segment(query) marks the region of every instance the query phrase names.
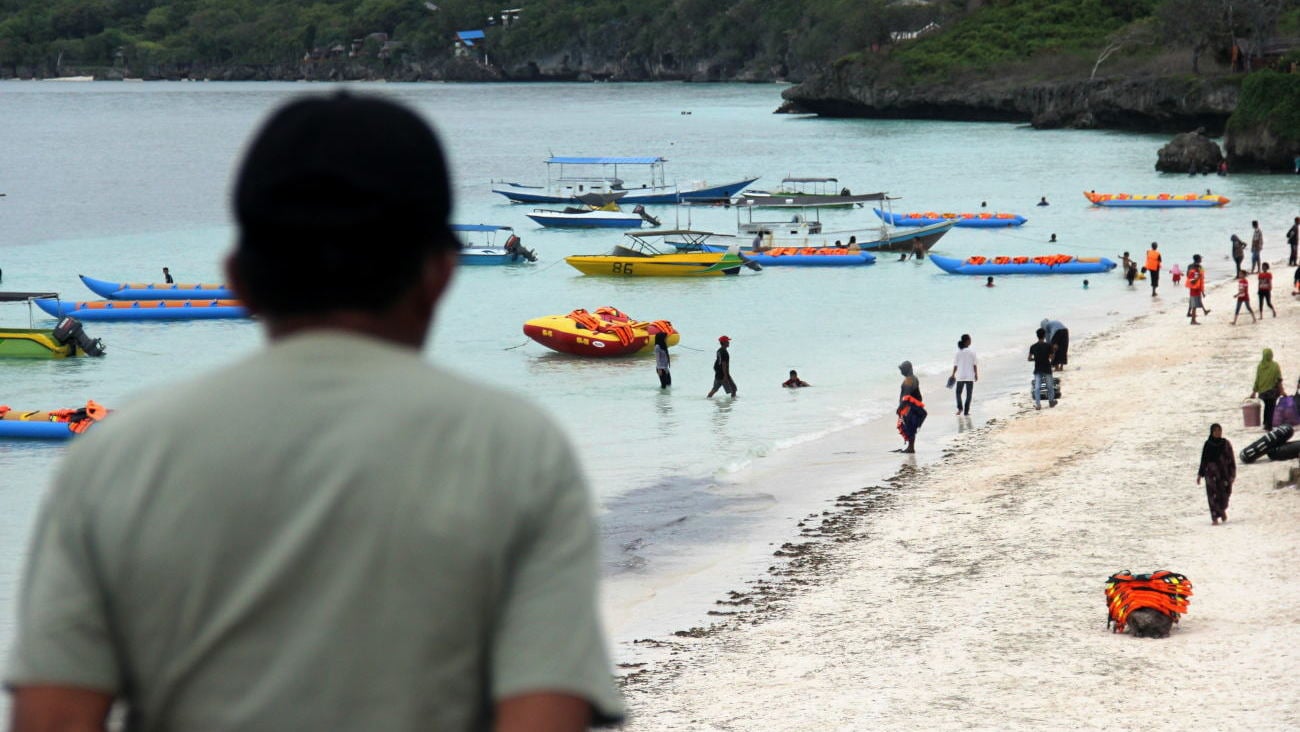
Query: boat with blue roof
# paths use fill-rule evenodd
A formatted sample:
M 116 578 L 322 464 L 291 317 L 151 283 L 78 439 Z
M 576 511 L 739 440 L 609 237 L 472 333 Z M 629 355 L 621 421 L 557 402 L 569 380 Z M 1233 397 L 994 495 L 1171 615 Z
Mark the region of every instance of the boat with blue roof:
M 727 201 L 757 180 L 758 176 L 716 185 L 701 181 L 681 185 L 668 182 L 665 171 L 666 158 L 659 156 L 609 157 L 552 156 L 546 160 L 548 178 L 545 185 L 527 185 L 515 182 L 494 181 L 493 191 L 517 203 L 565 204 L 580 203 L 579 197 L 587 193 L 625 193 L 620 202 L 630 204 L 673 204 L 691 201 Z M 625 174 L 628 169 L 644 169 L 648 174 L 648 180 L 638 185 L 628 185 L 620 175 L 620 167 Z
M 534 252 L 522 246 L 521 240 L 510 226 L 483 224 L 452 224 L 451 228 L 461 238 L 460 265 L 504 265 L 536 262 L 537 257 Z M 498 246 L 495 239 L 504 232 L 505 238 L 504 242 Z M 480 243 L 472 243 L 466 239 L 478 239 Z

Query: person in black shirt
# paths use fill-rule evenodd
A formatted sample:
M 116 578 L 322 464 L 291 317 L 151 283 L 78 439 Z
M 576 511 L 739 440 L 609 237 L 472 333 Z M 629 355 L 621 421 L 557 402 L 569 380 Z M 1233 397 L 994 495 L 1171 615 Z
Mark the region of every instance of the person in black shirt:
M 174 284 L 174 280 L 170 272 L 168 267 L 163 267 L 164 282 L 167 284 Z
M 1034 362 L 1033 383 L 1033 393 L 1035 409 L 1041 409 L 1041 391 L 1045 383 L 1049 401 L 1049 407 L 1055 407 L 1057 403 L 1051 365 L 1054 348 L 1046 340 L 1046 330 L 1040 327 L 1036 332 L 1038 341 L 1031 346 L 1027 360 Z
M 712 388 L 706 396 L 710 399 L 720 387 L 730 396 L 736 397 L 737 387 L 731 376 L 729 368 L 729 346 L 730 338 L 724 335 L 719 337 L 720 346 L 716 353 L 714 366 L 715 376 Z

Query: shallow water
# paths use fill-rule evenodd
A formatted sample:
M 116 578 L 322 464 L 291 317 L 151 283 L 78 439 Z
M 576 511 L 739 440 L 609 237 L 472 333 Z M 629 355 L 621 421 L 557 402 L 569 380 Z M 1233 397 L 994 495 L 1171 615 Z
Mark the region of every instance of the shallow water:
M 670 179 L 722 181 L 760 174 L 759 187 L 773 187 L 784 175 L 834 176 L 856 192 L 888 190 L 897 211 L 992 210 L 1026 214 L 1030 223 L 1012 231 L 952 230 L 934 250 L 951 256 L 1055 253 L 1116 257 L 1159 241 L 1167 266 L 1205 252 L 1212 280 L 1224 275 L 1229 233 L 1248 234 L 1250 218 L 1263 220 L 1268 250 L 1276 254 L 1295 206 L 1298 178 L 1285 176 L 1196 177 L 1161 175 L 1152 170 L 1160 136 L 1081 131 L 1038 131 L 1012 124 L 814 119 L 773 114 L 781 88 L 773 85 L 591 84 L 505 85 L 389 84 L 358 87 L 411 103 L 438 126 L 455 172 L 458 222 L 513 225 L 542 259 L 532 267 L 463 269 L 444 305 L 428 353 L 435 362 L 536 399 L 559 419 L 581 451 L 603 511 L 607 573 L 653 587 L 657 573 L 722 542 L 763 541 L 748 518 L 774 498 L 717 490 L 717 478 L 892 411 L 900 360 L 912 360 L 931 399 L 949 398 L 940 385 L 959 334 L 971 333 L 986 368 L 1018 369 L 1040 318 L 1065 321 L 1075 338 L 1151 307 L 1144 282 L 1130 291 L 1116 274 L 1081 277 L 1003 277 L 989 290 L 980 279 L 946 275 L 927 262 L 891 261 L 850 271 L 769 268 L 758 274 L 704 280 L 614 279 L 583 277 L 560 261 L 567 254 L 604 252 L 621 237 L 616 233 L 541 230 L 523 216 L 527 210 L 489 192 L 491 179 L 538 182 L 548 155 L 665 155 Z M 59 84 L 0 82 L 0 193 L 0 266 L 5 290 L 56 290 L 73 299 L 93 299 L 75 277 L 79 273 L 112 280 L 157 280 L 164 264 L 182 281 L 216 281 L 230 238 L 226 200 L 234 161 L 257 121 L 292 94 L 328 89 L 323 85 L 235 83 Z M 138 391 L 192 376 L 256 347 L 261 338 L 251 322 L 199 322 L 182 324 L 86 324 L 110 346 L 107 359 L 61 363 L 0 363 L 0 403 L 31 409 L 72 406 L 93 398 L 112 407 Z M 520 326 L 529 317 L 612 304 L 640 319 L 670 319 L 683 334 L 674 355 L 672 391 L 660 392 L 651 357 L 602 362 L 562 357 L 526 340 Z M 36 444 L 0 444 L 0 649 L 9 644 L 15 583 L 34 507 L 62 448 Z M 1234 199 L 1228 208 L 1209 210 L 1105 210 L 1089 207 L 1080 191 L 1203 192 L 1207 187 Z M 730 335 L 739 398 L 706 400 L 716 337 Z M 725 208 L 653 209 L 667 224 L 734 233 L 736 214 Z M 870 211 L 824 211 L 827 230 L 875 225 Z M 0 304 L 0 323 L 27 326 L 26 307 Z M 778 387 L 791 367 L 815 387 L 795 392 Z M 1000 381 L 976 392 L 976 411 L 993 389 L 1016 388 Z M 1163 298 L 1178 296 L 1164 278 Z

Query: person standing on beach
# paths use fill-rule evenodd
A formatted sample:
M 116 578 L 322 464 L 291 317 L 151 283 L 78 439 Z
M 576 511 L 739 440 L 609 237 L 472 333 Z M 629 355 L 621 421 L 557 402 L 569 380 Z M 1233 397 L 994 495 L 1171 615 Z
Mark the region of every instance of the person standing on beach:
M 1033 379 L 1033 397 L 1036 410 L 1041 410 L 1041 393 L 1046 390 L 1049 400 L 1049 407 L 1055 407 L 1057 403 L 1055 391 L 1054 378 L 1052 372 L 1052 347 L 1047 340 L 1047 332 L 1043 327 L 1036 330 L 1037 340 L 1029 349 L 1028 361 L 1034 362 Z
M 1246 243 L 1235 234 L 1232 234 L 1230 238 L 1231 246 L 1231 255 L 1236 267 L 1236 273 L 1235 277 L 1240 277 L 1243 271 L 1242 266 L 1245 257 Z
M 919 380 L 914 374 L 911 361 L 904 361 L 898 366 L 903 378 L 900 388 L 899 404 L 896 412 L 898 416 L 897 425 L 898 430 L 906 442 L 906 447 L 896 452 L 914 453 L 916 435 L 927 416 L 919 384 Z
M 1300 243 L 1300 217 L 1295 217 L 1293 224 L 1286 232 L 1286 238 L 1289 249 L 1289 253 L 1288 266 L 1297 266 L 1297 248 Z
M 715 374 L 713 385 L 705 398 L 711 398 L 720 387 L 730 396 L 735 397 L 737 392 L 737 387 L 731 375 L 730 370 L 729 344 L 731 339 L 724 335 L 719 337 L 718 341 L 720 345 L 715 354 L 714 370 Z
M 955 355 L 953 370 L 950 378 L 954 379 L 956 388 L 957 416 L 969 416 L 970 401 L 972 397 L 974 384 L 978 379 L 978 368 L 976 355 L 971 346 L 972 340 L 970 334 L 963 334 L 957 343 L 958 349 Z M 963 404 L 963 390 L 965 394 L 965 399 Z
M 654 351 L 656 359 L 656 371 L 660 381 L 661 389 L 665 389 L 670 386 L 672 382 L 670 370 L 670 358 L 667 341 L 667 334 L 662 331 L 655 334 L 655 344 Z
M 1249 398 L 1254 399 L 1257 395 L 1263 403 L 1263 427 L 1266 432 L 1273 428 L 1273 419 L 1275 407 L 1279 398 L 1285 395 L 1283 379 L 1280 366 L 1274 359 L 1273 352 L 1270 348 L 1263 348 L 1262 357 L 1258 365 L 1252 391 Z
M 1262 320 L 1265 304 L 1272 313 L 1273 317 L 1278 316 L 1271 300 L 1271 296 L 1273 281 L 1273 275 L 1270 271 L 1270 266 L 1268 262 L 1261 263 L 1261 270 L 1257 277 L 1257 289 L 1259 316 Z
M 1239 313 L 1243 306 L 1245 307 L 1252 317 L 1252 323 L 1258 322 L 1250 303 L 1249 290 L 1249 282 L 1245 273 L 1242 273 L 1237 280 L 1236 307 L 1234 312 L 1233 325 L 1237 323 Z
M 266 330 L 269 343 L 229 366 L 126 406 L 113 415 L 114 427 L 80 437 L 67 453 L 37 519 L 19 599 L 16 641 L 5 673 L 15 732 L 104 729 L 116 702 L 130 730 L 578 730 L 623 714 L 606 653 L 597 602 L 599 538 L 578 459 L 557 425 L 531 404 L 433 366 L 422 353 L 437 306 L 457 267 L 459 247 L 448 222 L 452 191 L 439 141 L 418 114 L 391 101 L 345 93 L 297 98 L 271 115 L 247 150 L 232 192 L 239 233 L 225 266 L 229 284 Z M 317 289 L 311 283 L 346 280 L 349 287 Z
M 1259 271 L 1262 259 L 1263 237 L 1262 231 L 1257 220 L 1253 220 L 1251 224 L 1253 228 L 1251 246 L 1251 273 Z
M 1213 526 L 1227 521 L 1226 510 L 1228 506 L 1236 473 L 1236 467 L 1233 447 L 1229 441 L 1222 437 L 1222 427 L 1217 423 L 1210 426 L 1210 434 L 1203 446 L 1197 478 L 1198 485 L 1203 478 Z
M 1201 263 L 1202 259 L 1200 254 L 1194 254 L 1193 261 L 1189 266 L 1187 272 L 1187 285 L 1189 292 L 1189 304 L 1187 316 L 1191 318 L 1191 324 L 1199 324 L 1196 313 L 1197 309 L 1202 309 L 1207 316 L 1211 312 L 1203 306 L 1205 274 Z
M 1055 371 L 1063 371 L 1068 362 L 1069 330 L 1059 321 L 1044 319 L 1039 324 L 1047 332 L 1047 339 L 1052 349 L 1051 361 Z
M 1123 275 L 1130 287 L 1133 286 L 1138 271 L 1137 266 L 1135 261 L 1131 259 L 1129 252 L 1125 251 L 1121 257 L 1121 262 L 1123 270 Z
M 163 267 L 162 270 L 164 276 L 164 280 L 165 284 L 174 284 L 174 279 L 170 272 L 168 267 Z
M 1150 248 L 1147 253 L 1145 265 L 1149 276 L 1153 299 L 1157 295 L 1158 280 L 1162 265 L 1162 258 L 1158 250 L 1158 246 L 1157 242 L 1152 242 Z

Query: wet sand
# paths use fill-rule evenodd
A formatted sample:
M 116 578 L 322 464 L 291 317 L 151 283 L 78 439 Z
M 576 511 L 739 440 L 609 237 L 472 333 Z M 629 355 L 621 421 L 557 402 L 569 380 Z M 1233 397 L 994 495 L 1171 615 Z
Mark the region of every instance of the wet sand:
M 791 526 L 792 539 L 774 552 L 771 572 L 717 598 L 714 624 L 640 642 L 655 649 L 656 661 L 621 669 L 635 730 L 1035 729 L 1293 729 L 1300 726 L 1295 680 L 1300 654 L 1300 585 L 1291 576 L 1300 563 L 1300 490 L 1294 487 L 1296 462 L 1240 465 L 1226 524 L 1212 527 L 1196 468 L 1209 423 L 1220 422 L 1237 452 L 1263 432 L 1242 427 L 1241 400 L 1248 395 L 1262 347 L 1275 350 L 1290 393 L 1300 365 L 1300 301 L 1279 288 L 1276 318 L 1231 326 L 1232 290 L 1220 283 L 1206 297 L 1213 312 L 1198 326 L 1187 325 L 1184 290 L 1165 285 L 1148 316 L 1125 322 L 1072 347 L 1059 407 L 1035 412 L 1027 394 L 1014 397 L 1012 416 L 957 435 L 938 461 L 905 467 L 891 479 L 852 490 Z M 1140 573 L 1164 568 L 1186 574 L 1196 587 L 1189 612 L 1167 640 L 1141 640 L 1107 631 L 1104 579 L 1124 568 Z M 1277 267 L 1279 284 L 1289 284 L 1290 268 Z

